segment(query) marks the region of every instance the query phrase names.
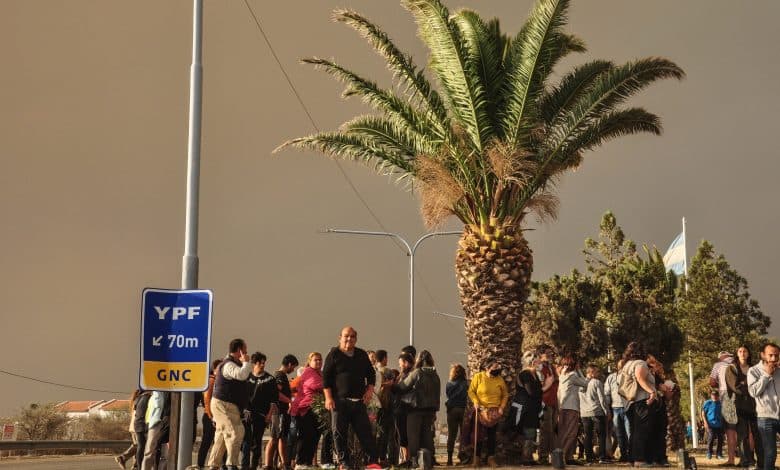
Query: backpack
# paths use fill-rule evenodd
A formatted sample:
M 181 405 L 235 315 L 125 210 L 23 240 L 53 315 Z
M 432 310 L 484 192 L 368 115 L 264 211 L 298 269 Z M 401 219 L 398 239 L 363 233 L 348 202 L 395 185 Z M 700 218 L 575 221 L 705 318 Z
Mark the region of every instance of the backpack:
M 618 379 L 618 394 L 630 402 L 635 400 L 638 390 L 639 385 L 636 379 L 635 373 L 636 361 L 631 361 L 624 365 L 620 372 Z

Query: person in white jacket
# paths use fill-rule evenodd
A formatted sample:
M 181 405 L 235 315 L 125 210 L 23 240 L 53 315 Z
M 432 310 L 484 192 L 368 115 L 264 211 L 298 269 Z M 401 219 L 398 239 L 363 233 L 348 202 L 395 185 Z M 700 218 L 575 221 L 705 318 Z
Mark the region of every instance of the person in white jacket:
M 773 343 L 766 343 L 761 350 L 761 361 L 748 370 L 748 393 L 755 398 L 758 427 L 759 433 L 763 446 L 764 457 L 763 461 L 765 470 L 774 470 L 777 453 L 776 440 L 777 434 L 780 430 L 780 378 L 780 346 Z

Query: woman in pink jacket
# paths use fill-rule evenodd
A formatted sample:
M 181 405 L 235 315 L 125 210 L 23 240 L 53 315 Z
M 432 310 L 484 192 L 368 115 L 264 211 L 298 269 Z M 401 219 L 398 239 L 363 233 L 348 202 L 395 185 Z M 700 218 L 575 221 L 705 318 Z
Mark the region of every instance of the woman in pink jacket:
M 322 355 L 318 352 L 311 352 L 308 357 L 307 366 L 300 377 L 296 398 L 290 406 L 290 415 L 295 419 L 299 435 L 298 448 L 296 462 L 296 469 L 301 470 L 313 468 L 313 462 L 320 435 L 320 423 L 311 407 L 312 403 L 316 397 L 322 394 L 323 384 L 321 373 L 322 361 Z

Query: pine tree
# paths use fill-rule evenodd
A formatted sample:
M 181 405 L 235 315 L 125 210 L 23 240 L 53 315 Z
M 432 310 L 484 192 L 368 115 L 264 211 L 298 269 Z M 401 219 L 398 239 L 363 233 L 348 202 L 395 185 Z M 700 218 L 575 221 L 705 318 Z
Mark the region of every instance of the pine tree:
M 602 292 L 599 316 L 608 326 L 610 346 L 618 358 L 630 341 L 641 341 L 652 354 L 669 367 L 677 361 L 682 350 L 683 342 L 682 334 L 678 326 L 674 295 L 675 279 L 667 275 L 661 256 L 656 249 L 643 248 L 645 256 L 640 255 L 634 242 L 626 238 L 614 215 L 608 211 L 602 218 L 598 240 L 587 239 L 584 251 L 589 272 L 601 287 Z
M 542 344 L 554 345 L 562 350 L 575 352 L 586 363 L 592 362 L 605 365 L 608 340 L 605 322 L 597 317 L 600 306 L 601 288 L 590 277 L 575 270 L 568 276 L 556 275 L 547 281 L 534 283 L 532 287 L 532 299 L 522 320 L 523 342 L 523 350 L 534 349 Z
M 709 392 L 708 378 L 719 351 L 729 351 L 733 353 L 741 346 L 747 346 L 755 359 L 772 320 L 762 312 L 758 302 L 751 297 L 747 280 L 731 267 L 723 254 L 716 254 L 714 247 L 710 242 L 703 240 L 689 266 L 687 279 L 683 278 L 678 288 L 678 303 L 679 322 L 685 334 L 685 351 L 690 354 L 694 368 L 696 395 L 700 398 L 705 398 Z M 687 415 L 690 407 L 687 364 L 679 364 L 676 373 L 686 381 L 682 404 Z

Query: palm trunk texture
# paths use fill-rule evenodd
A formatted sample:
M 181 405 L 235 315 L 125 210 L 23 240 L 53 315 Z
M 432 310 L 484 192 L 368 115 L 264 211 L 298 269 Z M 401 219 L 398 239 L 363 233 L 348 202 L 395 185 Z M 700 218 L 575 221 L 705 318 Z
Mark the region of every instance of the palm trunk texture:
M 469 347 L 468 364 L 471 375 L 481 370 L 489 362 L 496 361 L 502 366 L 502 376 L 506 380 L 511 397 L 514 392 L 514 379 L 520 371 L 520 350 L 522 342 L 521 321 L 523 309 L 530 292 L 530 282 L 533 265 L 532 253 L 520 231 L 502 231 L 490 226 L 488 231 L 467 226 L 459 242 L 459 249 L 456 256 L 456 273 L 462 306 L 465 314 L 465 330 Z M 499 423 L 498 450 L 508 464 L 519 459 L 521 449 L 514 449 L 508 436 L 504 437 Z
M 532 253 L 521 233 L 501 233 L 497 230 L 489 232 L 466 227 L 460 241 L 456 259 L 456 272 L 461 301 L 465 316 L 466 334 L 469 348 L 468 365 L 472 374 L 478 372 L 488 361 L 497 360 L 502 367 L 502 376 L 511 383 L 519 370 L 520 349 L 522 340 L 520 325 L 524 305 L 530 293 L 530 281 L 533 264 Z

